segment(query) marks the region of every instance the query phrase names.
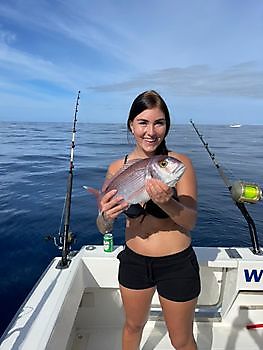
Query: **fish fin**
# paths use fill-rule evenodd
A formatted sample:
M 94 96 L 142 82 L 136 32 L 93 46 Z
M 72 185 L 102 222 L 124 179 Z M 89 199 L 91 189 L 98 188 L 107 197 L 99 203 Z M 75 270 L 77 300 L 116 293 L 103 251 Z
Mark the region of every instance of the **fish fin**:
M 143 203 L 147 202 L 150 198 L 146 190 L 138 189 L 137 191 L 132 193 L 126 200 L 127 202 L 131 204 L 135 204 L 143 202 Z M 137 199 L 135 202 L 134 198 L 138 198 Z
M 102 187 L 102 192 L 105 192 L 107 189 L 110 183 L 117 177 L 127 169 L 138 162 L 139 161 L 141 161 L 141 159 L 133 159 L 135 160 L 130 160 L 121 167 L 113 176 L 108 179 L 106 179 Z
M 113 177 L 110 178 L 105 180 L 102 187 L 102 192 L 105 192 L 109 185 L 112 180 Z
M 145 180 L 151 179 L 153 176 L 149 166 L 147 166 L 145 170 Z
M 95 196 L 95 198 L 96 196 L 97 206 L 99 210 L 101 209 L 100 206 L 101 191 L 98 190 L 92 187 L 87 186 L 83 186 L 87 191 L 88 192 Z
M 92 194 L 98 199 L 100 196 L 101 192 L 98 190 L 92 187 L 86 186 L 84 187 L 87 191 L 88 192 Z
M 132 165 L 136 163 L 138 163 L 136 162 L 143 160 L 141 158 L 137 158 L 137 159 L 128 160 L 123 166 L 122 168 L 127 168 Z

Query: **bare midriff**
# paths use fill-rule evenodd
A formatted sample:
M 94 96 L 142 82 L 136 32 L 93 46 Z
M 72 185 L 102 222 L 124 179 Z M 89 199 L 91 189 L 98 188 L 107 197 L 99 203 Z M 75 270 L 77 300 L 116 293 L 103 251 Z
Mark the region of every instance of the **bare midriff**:
M 189 233 L 184 231 L 182 227 L 179 226 L 169 218 L 162 219 L 156 218 L 151 215 L 147 215 L 143 218 L 142 216 L 134 219 L 127 219 L 126 230 L 126 245 L 135 252 L 142 255 L 156 257 L 174 254 L 184 250 L 191 244 L 191 238 Z

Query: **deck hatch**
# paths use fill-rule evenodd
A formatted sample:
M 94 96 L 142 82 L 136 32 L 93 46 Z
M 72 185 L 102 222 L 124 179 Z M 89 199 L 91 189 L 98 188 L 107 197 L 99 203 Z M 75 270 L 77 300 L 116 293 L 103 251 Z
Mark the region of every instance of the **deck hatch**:
M 226 251 L 226 252 L 231 259 L 242 259 L 241 255 L 239 253 L 236 249 L 232 248 L 228 248 L 224 250 Z

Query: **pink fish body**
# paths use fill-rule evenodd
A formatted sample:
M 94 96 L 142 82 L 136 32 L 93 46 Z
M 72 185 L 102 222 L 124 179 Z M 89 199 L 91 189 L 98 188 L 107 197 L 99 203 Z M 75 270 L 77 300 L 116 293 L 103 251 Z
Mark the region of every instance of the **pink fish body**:
M 174 187 L 185 171 L 185 165 L 176 158 L 165 155 L 159 155 L 148 158 L 131 161 L 126 164 L 110 179 L 105 182 L 102 188 L 102 195 L 114 189 L 118 191 L 116 195 L 120 195 L 124 197 L 124 200 L 130 204 L 134 204 L 142 202 L 147 202 L 150 198 L 145 188 L 145 182 L 147 179 L 154 178 L 161 180 L 170 187 Z

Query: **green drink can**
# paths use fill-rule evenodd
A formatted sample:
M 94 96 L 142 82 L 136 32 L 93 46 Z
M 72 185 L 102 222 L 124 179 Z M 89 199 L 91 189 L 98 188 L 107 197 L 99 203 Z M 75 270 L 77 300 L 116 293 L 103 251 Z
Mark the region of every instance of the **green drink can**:
M 103 244 L 104 246 L 104 251 L 107 252 L 112 252 L 113 250 L 113 235 L 111 233 L 108 233 L 104 234 Z

